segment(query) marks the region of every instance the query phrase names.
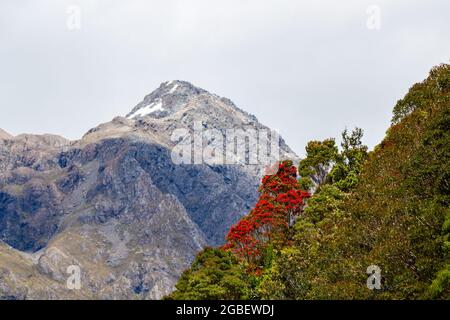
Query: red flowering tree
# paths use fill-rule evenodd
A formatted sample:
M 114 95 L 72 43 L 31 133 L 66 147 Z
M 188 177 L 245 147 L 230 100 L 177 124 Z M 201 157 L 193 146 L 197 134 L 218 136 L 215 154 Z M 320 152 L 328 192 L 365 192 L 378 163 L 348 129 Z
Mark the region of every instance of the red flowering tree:
M 260 257 L 262 253 L 268 244 L 275 244 L 284 243 L 287 239 L 287 231 L 292 224 L 296 216 L 302 212 L 304 204 L 304 199 L 310 196 L 310 194 L 300 189 L 297 179 L 297 168 L 293 166 L 291 161 L 284 161 L 279 166 L 277 174 L 264 176 L 259 191 L 261 195 L 258 202 L 248 215 L 232 226 L 226 238 L 227 242 L 223 249 L 230 250 L 239 257 L 244 258 L 249 262 L 255 263 Z

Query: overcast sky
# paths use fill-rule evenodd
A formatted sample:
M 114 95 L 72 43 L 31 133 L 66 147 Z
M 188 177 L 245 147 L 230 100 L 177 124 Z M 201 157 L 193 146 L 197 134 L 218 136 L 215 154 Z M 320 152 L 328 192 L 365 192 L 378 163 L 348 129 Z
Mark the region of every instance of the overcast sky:
M 185 80 L 216 94 L 230 98 L 241 108 L 256 115 L 261 122 L 278 130 L 297 153 L 302 154 L 307 141 L 339 136 L 344 127 L 360 126 L 365 130 L 365 142 L 371 147 L 380 142 L 390 122 L 392 108 L 412 84 L 425 78 L 431 67 L 450 60 L 450 0 L 335 1 L 261 0 L 89 0 L 82 1 L 27 0 L 0 0 L 0 127 L 11 133 L 54 133 L 76 140 L 89 129 L 118 115 L 124 115 L 162 82 L 174 79 Z M 77 7 L 81 14 L 77 20 Z

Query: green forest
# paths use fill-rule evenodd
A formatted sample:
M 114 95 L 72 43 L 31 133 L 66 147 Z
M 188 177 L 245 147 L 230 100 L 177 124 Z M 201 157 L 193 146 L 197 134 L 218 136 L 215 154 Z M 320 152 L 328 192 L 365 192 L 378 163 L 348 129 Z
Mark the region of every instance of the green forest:
M 344 130 L 339 146 L 334 138 L 309 142 L 306 147 L 306 155 L 296 167 L 290 160 L 281 161 L 277 174 L 262 178 L 259 201 L 253 209 L 229 230 L 224 247 L 206 248 L 199 253 L 189 269 L 182 274 L 173 293 L 164 299 L 401 299 L 450 299 L 450 211 L 449 207 L 450 147 L 450 65 L 443 64 L 433 68 L 425 80 L 412 86 L 404 98 L 398 101 L 393 110 L 392 122 L 383 140 L 371 151 L 362 143 L 363 129 Z M 379 267 L 380 285 L 376 288 L 368 288 L 369 266 Z

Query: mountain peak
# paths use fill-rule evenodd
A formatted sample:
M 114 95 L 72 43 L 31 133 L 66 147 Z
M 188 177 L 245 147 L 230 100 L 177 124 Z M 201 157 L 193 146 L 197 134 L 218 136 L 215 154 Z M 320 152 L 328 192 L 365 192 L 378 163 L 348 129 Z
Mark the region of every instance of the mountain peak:
M 190 98 L 203 94 L 210 94 L 205 90 L 197 87 L 190 83 L 190 82 L 178 80 L 172 80 L 161 83 L 161 84 L 158 88 L 148 95 L 135 107 L 132 110 L 126 117 L 130 119 L 139 117 L 148 116 L 155 118 L 161 118 L 171 114 L 183 107 Z
M 207 91 L 198 87 L 195 86 L 191 83 L 187 81 L 179 80 L 172 80 L 161 83 L 159 90 L 164 90 L 168 92 L 166 93 L 173 94 L 182 91 L 187 93 L 194 94 L 207 93 Z

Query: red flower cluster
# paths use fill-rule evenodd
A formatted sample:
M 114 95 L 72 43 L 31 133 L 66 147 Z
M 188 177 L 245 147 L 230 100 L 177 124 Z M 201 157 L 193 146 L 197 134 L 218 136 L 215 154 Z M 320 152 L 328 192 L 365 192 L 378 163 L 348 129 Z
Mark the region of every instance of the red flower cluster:
M 262 184 L 259 190 L 262 193 L 275 194 L 289 191 L 290 190 L 298 188 L 297 175 L 297 168 L 289 163 L 284 162 L 279 165 L 279 169 L 277 174 L 264 176 L 262 180 Z
M 303 209 L 304 199 L 310 196 L 309 193 L 299 189 L 297 180 L 296 167 L 289 162 L 284 162 L 279 165 L 279 169 L 276 175 L 265 176 L 262 180 L 262 184 L 259 190 L 261 195 L 258 202 L 253 210 L 236 224 L 232 226 L 226 238 L 227 242 L 223 249 L 230 250 L 235 254 L 252 262 L 258 258 L 262 251 L 269 243 L 285 241 L 287 230 L 292 223 L 294 217 L 300 213 Z
M 297 212 L 302 209 L 303 209 L 303 200 L 311 196 L 308 192 L 301 190 L 290 190 L 286 193 L 279 194 L 276 198 L 276 201 L 280 203 L 284 204 L 285 209 L 295 211 L 293 212 Z

